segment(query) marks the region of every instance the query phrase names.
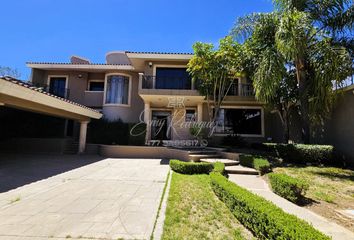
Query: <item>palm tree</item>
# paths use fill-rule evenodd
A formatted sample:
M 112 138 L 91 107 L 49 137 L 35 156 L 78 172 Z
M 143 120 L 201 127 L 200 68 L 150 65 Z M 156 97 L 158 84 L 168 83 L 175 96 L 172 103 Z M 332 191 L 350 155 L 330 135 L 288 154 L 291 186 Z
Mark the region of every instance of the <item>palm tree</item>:
M 289 79 L 290 73 L 296 72 L 292 81 L 296 81 L 297 94 L 296 98 L 290 98 L 291 107 L 297 101 L 301 118 L 302 138 L 304 143 L 310 143 L 310 126 L 322 122 L 324 118 L 328 117 L 335 98 L 335 93 L 333 89 L 333 82 L 340 83 L 353 74 L 352 66 L 353 60 L 345 47 L 337 41 L 340 31 L 345 31 L 345 27 L 352 24 L 352 20 L 346 16 L 351 14 L 352 5 L 345 9 L 346 4 L 352 1 L 342 0 L 276 0 L 277 10 L 271 13 L 263 14 L 254 14 L 238 20 L 232 32 L 237 39 L 242 35 L 245 41 L 244 45 L 247 58 L 244 62 L 249 76 L 253 82 L 257 98 L 273 105 L 277 98 L 282 97 L 279 93 L 284 85 L 284 79 Z M 334 26 L 332 19 L 344 19 Z M 332 15 L 326 16 L 319 10 L 333 13 Z M 285 93 L 289 93 L 293 90 L 289 89 Z M 283 106 L 277 110 L 284 110 Z

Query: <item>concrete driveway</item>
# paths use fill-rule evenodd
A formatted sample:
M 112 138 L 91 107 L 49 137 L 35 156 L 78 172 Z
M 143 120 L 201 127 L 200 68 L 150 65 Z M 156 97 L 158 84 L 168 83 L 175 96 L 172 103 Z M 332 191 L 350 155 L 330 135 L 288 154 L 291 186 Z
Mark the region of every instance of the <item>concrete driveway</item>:
M 104 159 L 97 156 L 58 156 L 24 155 L 20 156 L 0 155 L 0 239 L 45 239 L 49 238 L 112 239 L 122 238 L 127 239 L 148 239 L 151 235 L 160 200 L 169 169 L 166 162 L 154 159 L 116 159 L 110 158 Z

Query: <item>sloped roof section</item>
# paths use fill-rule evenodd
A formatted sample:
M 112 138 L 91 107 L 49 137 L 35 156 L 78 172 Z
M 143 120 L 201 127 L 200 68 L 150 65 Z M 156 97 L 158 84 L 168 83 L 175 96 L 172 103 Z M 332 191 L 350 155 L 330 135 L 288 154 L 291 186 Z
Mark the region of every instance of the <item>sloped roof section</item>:
M 0 77 L 0 101 L 6 105 L 13 106 L 26 109 L 25 105 L 28 105 L 28 110 L 33 111 L 65 118 L 70 118 L 76 120 L 90 119 L 91 118 L 98 119 L 102 117 L 102 114 L 98 111 L 70 100 L 59 97 L 49 93 L 40 88 L 34 86 L 29 82 L 22 81 L 11 77 L 6 76 L 4 77 Z

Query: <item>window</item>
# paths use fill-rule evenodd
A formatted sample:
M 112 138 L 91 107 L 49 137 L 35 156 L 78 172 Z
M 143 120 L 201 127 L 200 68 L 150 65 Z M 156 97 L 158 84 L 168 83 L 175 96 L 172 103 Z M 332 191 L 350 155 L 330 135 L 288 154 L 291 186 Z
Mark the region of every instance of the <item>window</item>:
M 186 110 L 185 119 L 186 122 L 192 122 L 196 121 L 196 117 L 195 110 Z
M 106 98 L 105 103 L 108 104 L 128 104 L 129 94 L 129 77 L 121 75 L 111 75 L 107 77 Z
M 54 76 L 49 78 L 49 93 L 63 98 L 67 98 L 69 93 L 67 88 L 66 87 L 67 76 Z
M 191 89 L 191 79 L 188 72 L 186 68 L 167 68 L 157 67 L 156 70 L 156 89 Z
M 230 134 L 253 135 L 262 135 L 262 122 L 261 109 L 220 109 L 218 116 L 217 121 L 216 133 Z
M 91 91 L 104 91 L 104 82 L 102 81 L 89 81 L 89 85 L 88 90 Z

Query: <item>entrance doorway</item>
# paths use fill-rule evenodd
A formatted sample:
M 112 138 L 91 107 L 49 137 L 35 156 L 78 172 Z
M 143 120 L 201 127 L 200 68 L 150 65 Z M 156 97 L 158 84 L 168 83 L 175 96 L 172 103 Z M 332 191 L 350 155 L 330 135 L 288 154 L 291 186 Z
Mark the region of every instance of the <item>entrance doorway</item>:
M 169 111 L 159 111 L 153 110 L 152 113 L 151 137 L 152 140 L 170 140 L 171 138 L 171 130 L 170 126 L 171 122 L 171 112 Z

